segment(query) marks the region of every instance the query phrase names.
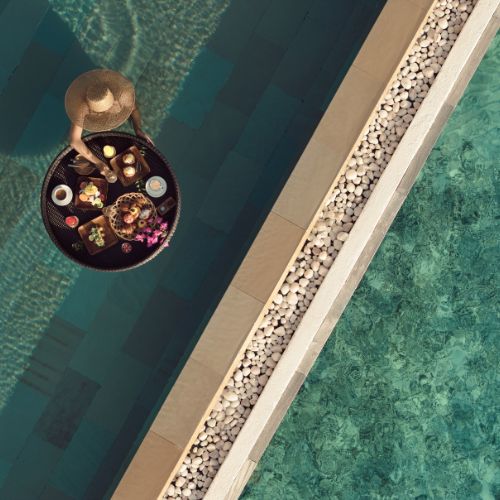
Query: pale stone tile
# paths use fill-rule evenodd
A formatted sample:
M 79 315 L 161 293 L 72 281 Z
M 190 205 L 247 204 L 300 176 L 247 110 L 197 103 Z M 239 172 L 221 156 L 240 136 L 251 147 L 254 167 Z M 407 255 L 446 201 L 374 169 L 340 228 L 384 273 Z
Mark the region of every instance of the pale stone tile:
M 268 300 L 284 275 L 289 264 L 297 252 L 305 233 L 304 229 L 276 214 L 271 212 L 263 225 L 233 280 L 233 285 L 265 304 Z
M 340 163 L 347 160 L 357 141 L 366 127 L 377 103 L 383 94 L 387 80 L 377 80 L 366 72 L 352 65 L 349 71 L 317 128 L 314 134 L 315 140 L 333 149 Z
M 225 376 L 231 368 L 239 352 L 246 344 L 249 336 L 260 321 L 260 317 L 263 312 L 264 304 L 260 301 L 250 296 L 237 288 L 230 286 L 226 292 L 209 322 L 192 355 L 195 359 L 204 365 Z
M 393 0 L 386 5 L 364 43 L 363 48 L 358 54 L 353 65 L 366 72 L 379 81 L 387 82 L 398 68 L 406 52 L 428 12 L 433 2 L 432 0 L 421 0 L 417 3 L 410 0 Z
M 194 439 L 198 429 L 202 424 L 208 414 L 210 406 L 219 390 L 224 378 L 218 373 L 204 365 L 190 356 L 185 366 L 152 425 L 151 430 L 182 449 L 186 449 Z
M 302 155 L 273 207 L 273 211 L 288 220 L 303 228 L 307 229 L 315 215 L 322 205 L 346 158 L 339 155 L 339 150 L 335 148 L 333 144 L 324 144 L 320 142 L 313 136 Z
M 119 484 L 112 497 L 113 500 L 136 500 L 140 498 L 147 499 L 153 499 L 158 497 L 161 493 L 165 485 L 165 479 L 177 464 L 181 457 L 181 450 L 175 445 L 154 432 L 149 431 L 146 435 L 140 447 Z

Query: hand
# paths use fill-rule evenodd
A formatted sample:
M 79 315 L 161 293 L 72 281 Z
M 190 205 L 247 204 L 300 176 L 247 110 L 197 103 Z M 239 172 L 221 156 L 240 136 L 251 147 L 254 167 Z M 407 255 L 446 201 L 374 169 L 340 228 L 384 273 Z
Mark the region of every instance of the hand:
M 138 128 L 135 131 L 137 136 L 142 138 L 148 142 L 149 144 L 154 145 L 154 143 L 150 136 L 143 131 L 142 129 Z

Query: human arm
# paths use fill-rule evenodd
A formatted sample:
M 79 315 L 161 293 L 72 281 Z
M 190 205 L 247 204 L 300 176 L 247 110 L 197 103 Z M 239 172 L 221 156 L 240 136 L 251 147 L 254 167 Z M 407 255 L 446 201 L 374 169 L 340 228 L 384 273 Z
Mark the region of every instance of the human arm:
M 153 145 L 154 144 L 150 136 L 143 131 L 141 127 L 142 125 L 142 120 L 140 112 L 136 104 L 136 106 L 130 116 L 134 130 L 136 135 L 144 139 L 148 142 Z
M 86 145 L 82 139 L 83 127 L 73 124 L 72 124 L 69 135 L 70 141 L 70 145 L 80 154 L 92 163 L 95 164 L 100 171 L 107 167 L 106 163 L 105 163 L 92 153 L 92 152 Z

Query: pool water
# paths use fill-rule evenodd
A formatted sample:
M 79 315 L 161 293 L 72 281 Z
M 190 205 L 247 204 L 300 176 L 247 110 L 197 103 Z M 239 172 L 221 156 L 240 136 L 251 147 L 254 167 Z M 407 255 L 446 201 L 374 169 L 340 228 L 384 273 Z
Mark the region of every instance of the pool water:
M 181 368 L 382 7 L 385 0 L 110 0 L 0 0 L 0 113 L 3 119 L 0 137 L 0 203 L 2 218 L 0 245 L 0 499 L 38 499 L 55 500 L 108 497 Z M 145 127 L 175 169 L 184 203 L 180 223 L 169 249 L 148 265 L 126 273 L 110 274 L 82 270 L 59 253 L 43 230 L 38 201 L 41 182 L 51 160 L 65 144 L 68 124 L 63 105 L 64 91 L 79 73 L 101 65 L 124 72 L 135 83 Z
M 497 75 L 500 62 L 500 38 L 498 34 L 428 159 L 418 179 L 342 317 L 256 469 L 241 499 L 248 500 L 279 498 L 293 499 L 432 498 L 493 500 L 500 498 L 499 433 L 500 396 L 498 383 L 499 337 L 499 293 L 500 229 L 498 160 L 500 153 L 500 82 Z

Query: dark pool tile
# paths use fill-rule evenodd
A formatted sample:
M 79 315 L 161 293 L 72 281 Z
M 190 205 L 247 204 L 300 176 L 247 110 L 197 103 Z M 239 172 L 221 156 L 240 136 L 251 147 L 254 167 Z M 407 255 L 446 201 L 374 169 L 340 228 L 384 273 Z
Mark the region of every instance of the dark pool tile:
M 94 399 L 90 405 L 86 413 L 86 417 L 89 421 L 97 423 L 100 427 L 108 429 L 116 433 L 118 433 L 134 403 L 140 395 L 143 387 L 151 371 L 151 368 L 136 360 L 127 354 L 121 352 L 113 361 L 113 369 L 108 376 L 103 382 Z
M 82 420 L 83 416 L 99 388 L 98 384 L 92 380 L 73 370 L 68 368 L 56 389 L 54 397 L 49 402 L 37 423 L 35 431 L 41 438 L 46 440 L 58 447 L 63 449 L 67 447 Z
M 41 494 L 38 498 L 38 500 L 75 500 L 75 497 L 66 494 L 49 483 L 43 490 Z
M 11 152 L 25 129 L 48 87 L 61 61 L 61 57 L 57 54 L 36 43 L 31 43 L 25 52 L 21 61 L 0 96 L 0 116 L 9 116 L 9 126 L 4 128 L 0 138 L 0 152 Z
M 30 357 L 29 362 L 21 379 L 25 383 L 38 390 L 43 394 L 48 396 L 52 396 L 74 353 L 81 341 L 84 335 L 83 331 L 59 318 L 55 315 L 51 320 L 45 332 L 33 353 Z
M 181 222 L 178 226 L 170 248 L 169 251 L 175 250 L 184 237 L 189 235 L 189 222 L 197 213 L 201 204 L 205 197 L 211 181 L 204 178 L 189 170 L 186 165 L 180 166 L 176 171 L 177 178 L 180 186 L 182 201 Z
M 306 17 L 311 6 L 309 1 L 301 0 L 287 0 L 286 5 L 280 0 L 272 0 L 270 5 L 262 17 L 255 31 L 263 37 L 282 47 L 287 48 L 302 23 Z M 283 14 L 286 9 L 286 15 Z
M 347 1 L 317 0 L 313 0 L 309 8 L 308 17 L 324 26 L 327 26 L 332 36 L 336 36 L 339 27 L 345 24 L 351 13 L 355 8 L 357 4 L 363 3 L 363 1 Z M 369 3 L 373 3 L 373 0 L 369 0 Z
M 51 483 L 58 489 L 67 495 L 73 496 L 76 498 L 84 498 L 85 492 L 87 488 L 106 456 L 115 438 L 114 434 L 105 429 L 93 422 L 83 419 L 78 428 L 57 467 L 54 471 L 51 478 Z
M 135 310 L 128 311 L 122 305 L 108 299 L 102 303 L 88 332 L 75 353 L 70 363 L 70 367 L 85 376 L 101 384 L 113 369 L 113 364 L 122 345 L 132 330 L 137 319 L 142 311 L 142 307 Z M 143 305 L 148 303 L 149 295 L 137 298 Z
M 167 291 L 162 287 L 157 287 L 151 296 L 142 313 L 133 327 L 130 334 L 123 344 L 122 350 L 133 358 L 149 366 L 154 366 L 161 357 L 168 343 L 170 335 L 177 331 L 177 327 L 175 319 L 179 309 L 184 305 L 184 301 L 171 291 Z
M 279 63 L 283 54 L 283 48 L 259 36 L 254 34 L 237 62 L 231 75 L 219 95 L 219 99 L 229 106 L 239 110 L 245 114 L 250 115 L 260 99 Z
M 63 101 L 54 97 L 49 94 L 45 94 L 41 100 L 15 146 L 14 153 L 20 155 L 39 155 L 45 153 L 53 152 L 55 148 L 60 148 L 63 144 L 67 144 L 67 140 L 69 125 L 68 118 L 65 111 Z
M 208 47 L 229 60 L 236 62 L 244 50 L 261 18 L 271 1 L 272 0 L 233 0 L 225 12 L 217 29 L 208 42 Z
M 17 66 L 22 58 L 23 54 L 30 44 L 37 30 L 38 26 L 48 9 L 48 2 L 45 0 L 15 0 L 7 3 L 0 13 L 0 65 L 10 72 Z
M 232 63 L 210 50 L 203 49 L 198 56 L 183 86 L 181 93 L 176 99 L 170 110 L 170 114 L 179 121 L 186 124 L 192 128 L 197 128 L 202 124 L 206 114 L 212 107 L 217 94 L 224 85 L 233 67 Z
M 247 124 L 235 148 L 235 150 L 244 156 L 253 160 L 259 163 L 265 163 L 269 158 L 288 125 L 290 121 L 300 105 L 299 100 L 286 94 L 281 89 L 271 84 L 266 90 L 253 114 L 249 119 Z
M 11 499 L 30 499 L 39 498 L 52 471 L 56 465 L 62 454 L 62 450 L 43 440 L 35 435 L 31 435 L 27 440 L 26 444 L 9 471 L 8 476 L 0 489 L 0 498 Z
M 171 116 L 169 116 L 163 121 L 160 132 L 155 139 L 156 146 L 164 153 L 174 169 L 175 171 L 178 166 L 183 164 L 184 160 L 184 154 L 187 148 L 191 146 L 194 135 L 194 130 L 184 123 L 182 123 Z
M 95 65 L 76 39 L 65 54 L 56 72 L 48 90 L 49 93 L 63 102 L 65 93 L 68 87 L 75 78 L 84 72 L 95 68 Z
M 277 69 L 272 81 L 289 94 L 301 98 L 305 95 L 322 67 L 325 58 L 330 51 L 336 40 L 335 35 L 329 30 L 325 29 L 315 21 L 308 18 L 301 25 L 297 35 L 292 42 Z
M 182 241 L 177 249 L 176 266 L 168 271 L 162 279 L 161 285 L 176 293 L 175 294 L 188 300 L 192 298 L 217 252 L 226 237 L 225 233 L 197 219 L 191 224 L 191 237 Z
M 33 188 L 39 181 L 39 176 L 30 170 L 28 166 L 22 165 L 13 159 L 8 157 L 3 157 L 0 169 L 0 175 L 2 179 L 2 195 L 0 195 L 0 212 L 3 218 L 2 229 L 2 238 L 0 238 L 0 249 L 9 242 L 10 236 L 17 226 L 19 220 L 23 217 L 26 207 L 26 199 L 32 196 Z M 6 197 L 4 189 L 7 190 L 8 195 Z
M 206 117 L 202 125 L 195 133 L 193 141 L 190 146 L 185 152 L 183 162 L 184 166 L 192 172 L 210 181 L 214 178 L 221 165 L 229 152 L 234 146 L 238 140 L 247 122 L 248 118 L 238 110 L 227 105 L 217 101 Z
M 273 201 L 277 198 L 293 169 L 301 154 L 305 145 L 303 138 L 298 139 L 296 135 L 287 131 L 280 139 L 259 178 L 255 187 L 249 197 L 249 200 L 256 206 L 269 206 L 270 210 Z
M 58 310 L 57 315 L 67 322 L 72 324 L 87 332 L 94 319 L 95 315 L 101 304 L 105 303 L 105 298 L 117 277 L 116 275 L 111 276 L 107 273 L 102 273 L 85 269 L 81 271 L 76 282 L 71 289 L 67 297 Z M 83 290 L 91 290 L 93 293 L 82 293 Z
M 69 27 L 51 7 L 46 13 L 38 27 L 33 40 L 44 46 L 50 50 L 63 55 L 67 52 L 75 40 L 75 36 Z
M 48 398 L 32 388 L 22 383 L 18 383 L 15 387 L 8 404 L 2 410 L 0 417 L 0 459 L 10 463 L 18 455 L 40 416 L 41 416 L 47 403 Z
M 112 484 L 116 485 L 139 444 L 141 436 L 150 415 L 150 409 L 145 408 L 136 403 L 127 416 L 126 420 L 120 431 L 102 459 L 99 465 L 81 498 L 88 500 L 92 500 L 110 497 L 113 489 Z
M 252 190 L 260 173 L 260 169 L 262 166 L 234 151 L 229 153 L 211 184 L 204 202 L 201 206 L 198 214 L 199 218 L 207 224 L 221 231 L 229 232 L 233 226 L 235 221 L 249 194 Z

